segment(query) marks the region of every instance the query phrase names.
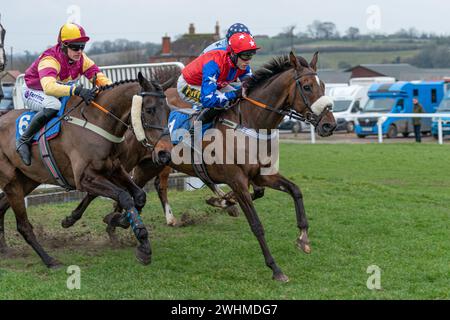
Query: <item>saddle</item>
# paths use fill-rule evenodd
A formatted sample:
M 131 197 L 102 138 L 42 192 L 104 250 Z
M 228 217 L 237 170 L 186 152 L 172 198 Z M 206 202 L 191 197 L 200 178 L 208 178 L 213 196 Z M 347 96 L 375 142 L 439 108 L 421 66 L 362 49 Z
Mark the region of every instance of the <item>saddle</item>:
M 193 105 L 181 99 L 176 88 L 170 88 L 165 91 L 167 103 L 171 110 L 169 117 L 169 129 L 172 142 L 175 145 L 181 142 L 185 143 L 190 146 L 192 159 L 193 160 L 195 152 L 200 152 L 202 160 L 200 164 L 196 164 L 192 161 L 192 165 L 197 177 L 201 179 L 203 183 L 207 184 L 210 188 L 214 188 L 215 183 L 208 175 L 206 166 L 203 160 L 203 154 L 201 150 L 195 150 L 193 136 L 187 141 L 183 141 L 183 134 L 180 134 L 178 130 L 183 129 L 191 132 L 194 121 L 200 115 L 200 111 L 193 109 Z M 213 122 L 202 125 L 202 137 L 206 130 L 212 127 L 214 123 Z

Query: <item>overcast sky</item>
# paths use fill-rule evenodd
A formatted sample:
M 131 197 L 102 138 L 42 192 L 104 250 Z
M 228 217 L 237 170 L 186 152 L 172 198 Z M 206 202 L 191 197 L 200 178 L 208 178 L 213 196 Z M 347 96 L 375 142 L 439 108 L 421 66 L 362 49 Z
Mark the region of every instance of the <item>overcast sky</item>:
M 218 1 L 192 0 L 187 1 L 179 0 L 109 0 L 105 1 L 89 0 L 1 0 L 0 10 L 1 22 L 7 31 L 5 43 L 7 50 L 12 46 L 15 52 L 32 51 L 43 51 L 46 47 L 55 44 L 59 27 L 69 19 L 79 20 L 93 41 L 113 40 L 119 38 L 160 43 L 164 34 L 174 37 L 186 32 L 190 23 L 194 23 L 197 31 L 202 33 L 213 32 L 216 21 L 219 21 L 222 34 L 232 23 L 241 22 L 247 25 L 254 34 L 265 34 L 272 36 L 282 31 L 287 25 L 297 25 L 295 32 L 305 31 L 308 24 L 315 20 L 335 22 L 341 34 L 350 26 L 358 27 L 363 34 L 369 31 L 380 33 L 391 33 L 403 28 L 414 27 L 420 31 L 433 32 L 439 34 L 450 34 L 450 1 L 446 0 L 326 0 L 225 0 Z

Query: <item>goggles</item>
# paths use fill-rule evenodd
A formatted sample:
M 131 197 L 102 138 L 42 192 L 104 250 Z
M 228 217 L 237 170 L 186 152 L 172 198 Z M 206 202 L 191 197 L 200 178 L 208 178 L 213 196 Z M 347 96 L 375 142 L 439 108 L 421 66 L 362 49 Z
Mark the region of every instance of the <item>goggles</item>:
M 74 51 L 78 52 L 76 51 L 84 50 L 85 48 L 85 44 L 73 44 L 69 43 L 68 45 L 67 43 L 67 47 L 73 51 Z
M 238 56 L 241 60 L 246 61 L 248 61 L 252 59 L 255 54 L 256 53 L 250 52 L 246 52 L 238 54 Z

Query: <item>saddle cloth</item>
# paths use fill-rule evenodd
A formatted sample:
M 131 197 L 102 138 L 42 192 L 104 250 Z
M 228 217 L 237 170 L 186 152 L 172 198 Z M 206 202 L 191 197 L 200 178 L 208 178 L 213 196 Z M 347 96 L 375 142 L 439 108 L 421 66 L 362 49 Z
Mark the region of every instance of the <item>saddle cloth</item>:
M 63 97 L 60 99 L 62 105 L 57 115 L 47 123 L 46 128 L 48 128 L 53 125 L 54 125 L 51 129 L 45 134 L 46 140 L 50 140 L 58 136 L 60 132 L 61 128 L 61 121 L 55 125 L 55 123 L 60 116 L 64 114 L 67 103 L 70 97 Z M 21 135 L 25 132 L 29 124 L 37 112 L 32 111 L 28 111 L 21 114 L 16 120 L 16 140 L 20 139 Z M 33 143 L 37 143 L 37 141 L 41 133 L 42 132 L 38 132 L 33 138 Z

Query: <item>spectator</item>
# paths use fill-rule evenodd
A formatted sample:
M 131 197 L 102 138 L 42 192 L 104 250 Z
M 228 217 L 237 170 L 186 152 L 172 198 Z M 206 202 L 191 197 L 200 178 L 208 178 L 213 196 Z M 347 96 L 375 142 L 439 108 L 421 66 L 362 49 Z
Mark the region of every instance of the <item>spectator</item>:
M 416 142 L 421 143 L 421 118 L 413 118 L 414 133 L 415 135 Z M 424 109 L 420 103 L 419 102 L 417 98 L 413 98 L 413 103 L 414 107 L 413 109 L 413 113 L 425 113 L 424 110 Z

